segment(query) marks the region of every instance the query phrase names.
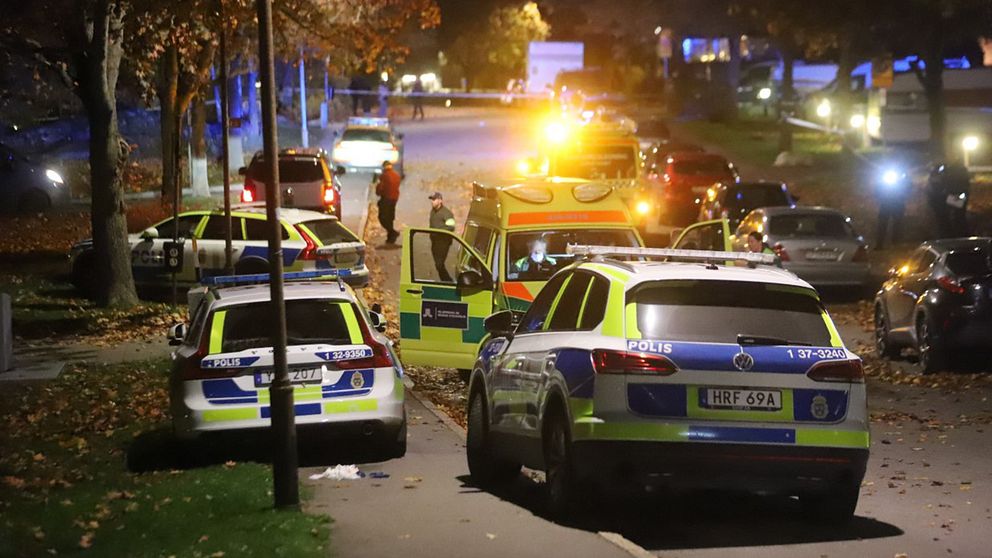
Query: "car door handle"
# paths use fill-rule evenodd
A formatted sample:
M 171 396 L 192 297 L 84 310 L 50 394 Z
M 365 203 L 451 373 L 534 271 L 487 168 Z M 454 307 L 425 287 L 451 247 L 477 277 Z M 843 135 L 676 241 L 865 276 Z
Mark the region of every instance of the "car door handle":
M 407 289 L 406 292 L 410 294 L 420 295 L 424 292 L 420 289 Z

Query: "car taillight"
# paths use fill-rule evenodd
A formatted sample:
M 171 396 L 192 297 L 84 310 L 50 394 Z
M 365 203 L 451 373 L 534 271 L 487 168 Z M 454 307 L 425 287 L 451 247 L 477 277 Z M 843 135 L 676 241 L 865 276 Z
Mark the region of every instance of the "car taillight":
M 673 374 L 678 371 L 678 367 L 670 360 L 663 356 L 641 353 L 598 349 L 592 352 L 593 367 L 598 374 L 640 374 L 666 376 Z
M 322 201 L 325 206 L 331 206 L 335 203 L 336 197 L 336 193 L 333 186 L 333 183 L 328 182 L 324 182 L 322 188 Z
M 823 361 L 813 365 L 807 372 L 807 376 L 814 381 L 827 382 L 839 382 L 860 383 L 864 383 L 864 370 L 860 360 L 841 360 L 837 361 Z
M 948 292 L 959 295 L 965 293 L 966 289 L 954 278 L 948 276 L 938 277 L 937 282 L 938 286 Z
M 859 246 L 852 259 L 852 262 L 864 262 L 868 261 L 868 254 L 866 246 Z
M 345 369 L 353 369 L 376 368 L 393 367 L 393 360 L 387 347 L 383 344 L 375 340 L 367 326 L 364 319 L 359 319 L 358 322 L 365 344 L 371 348 L 373 353 L 372 356 L 360 359 L 339 361 L 335 364 L 340 368 Z
M 257 187 L 255 183 L 252 179 L 246 177 L 241 195 L 241 199 L 242 203 L 251 203 L 255 201 L 255 192 Z
M 318 246 L 309 233 L 304 230 L 299 224 L 294 227 L 298 230 L 297 231 L 306 244 L 306 247 L 301 252 L 297 258 L 301 260 L 314 260 L 318 259 L 316 251 L 317 251 Z
M 787 251 L 784 246 L 780 243 L 776 243 L 772 248 L 774 252 L 779 258 L 782 261 L 789 261 L 790 257 Z

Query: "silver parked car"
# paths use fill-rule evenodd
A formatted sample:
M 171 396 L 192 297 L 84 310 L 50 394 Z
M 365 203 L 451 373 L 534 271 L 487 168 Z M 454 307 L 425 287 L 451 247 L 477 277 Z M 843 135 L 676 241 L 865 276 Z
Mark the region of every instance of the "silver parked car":
M 865 286 L 870 280 L 870 267 L 867 246 L 863 238 L 854 228 L 849 217 L 837 210 L 821 207 L 769 207 L 754 209 L 738 226 L 733 241 L 734 249 L 746 251 L 747 237 L 753 232 L 760 234 L 765 242 L 781 259 L 783 267 L 815 286 Z

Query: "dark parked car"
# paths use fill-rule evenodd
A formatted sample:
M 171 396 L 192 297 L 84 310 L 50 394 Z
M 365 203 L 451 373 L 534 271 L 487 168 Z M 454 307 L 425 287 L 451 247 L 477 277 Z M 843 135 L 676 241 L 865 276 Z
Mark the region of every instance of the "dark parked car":
M 925 242 L 914 251 L 908 263 L 890 271 L 890 277 L 883 285 L 875 299 L 875 344 L 879 355 L 889 357 L 897 356 L 903 347 L 915 348 L 924 372 L 938 371 L 948 364 L 948 358 L 953 352 L 963 350 L 988 350 L 992 343 L 992 290 L 992 266 L 990 262 L 992 239 L 972 237 Z
M 731 231 L 736 229 L 742 219 L 755 208 L 764 207 L 794 207 L 797 199 L 791 195 L 785 183 L 760 181 L 756 182 L 728 183 L 724 182 L 710 187 L 702 201 L 698 221 L 705 221 L 723 218 L 728 219 Z
M 59 173 L 20 154 L 0 143 L 0 212 L 42 212 L 67 202 L 69 198 L 68 187 Z

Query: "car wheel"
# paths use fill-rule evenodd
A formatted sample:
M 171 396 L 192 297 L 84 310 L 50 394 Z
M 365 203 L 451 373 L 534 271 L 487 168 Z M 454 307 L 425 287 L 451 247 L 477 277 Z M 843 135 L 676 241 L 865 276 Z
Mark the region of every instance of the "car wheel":
M 924 315 L 918 320 L 917 329 L 917 352 L 920 365 L 924 374 L 930 374 L 942 370 L 946 365 L 946 356 L 934 337 L 931 322 Z
M 392 459 L 405 457 L 407 449 L 407 425 L 406 414 L 404 410 L 403 421 L 395 436 L 387 438 L 384 442 L 384 446 L 386 457 Z
M 485 396 L 478 392 L 472 396 L 469 406 L 468 423 L 466 442 L 466 451 L 469 470 L 473 482 L 482 487 L 492 486 L 509 481 L 516 477 L 520 471 L 520 465 L 497 458 L 494 453 L 489 436 L 486 412 Z
M 71 272 L 71 282 L 80 294 L 87 298 L 95 296 L 97 282 L 95 262 L 95 255 L 92 250 L 88 250 L 78 255 L 73 264 Z
M 848 522 L 853 518 L 857 505 L 860 493 L 860 486 L 847 483 L 832 487 L 827 493 L 800 496 L 800 501 L 804 517 L 808 520 L 813 522 L 840 525 Z
M 270 272 L 268 262 L 261 259 L 254 258 L 239 262 L 235 266 L 235 275 L 243 275 L 264 274 Z
M 566 518 L 575 511 L 577 491 L 572 454 L 571 437 L 566 419 L 562 411 L 556 411 L 546 417 L 546 423 L 543 437 L 548 511 L 553 518 L 561 519 Z
M 890 327 L 888 323 L 887 317 L 881 305 L 880 303 L 875 306 L 874 319 L 874 338 L 876 353 L 880 358 L 894 358 L 899 356 L 900 352 L 891 342 L 889 335 Z

